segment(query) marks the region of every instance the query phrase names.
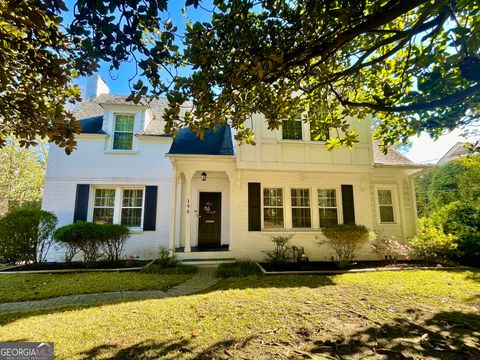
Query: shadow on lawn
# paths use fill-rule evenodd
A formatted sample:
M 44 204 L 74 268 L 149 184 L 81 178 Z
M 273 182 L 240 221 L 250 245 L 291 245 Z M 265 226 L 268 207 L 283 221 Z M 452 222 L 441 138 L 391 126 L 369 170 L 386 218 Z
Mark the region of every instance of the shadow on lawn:
M 101 357 L 105 359 L 115 360 L 132 359 L 146 359 L 144 360 L 164 358 L 173 359 L 185 354 L 189 354 L 188 357 L 192 359 L 211 359 L 220 354 L 225 355 L 230 353 L 229 349 L 233 349 L 240 350 L 246 346 L 251 339 L 241 340 L 237 340 L 231 339 L 220 341 L 204 349 L 197 349 L 192 345 L 190 340 L 184 338 L 176 341 L 165 342 L 149 340 L 138 343 L 128 347 L 119 349 L 118 346 L 111 344 L 100 345 L 80 354 L 83 359 L 89 359 Z
M 394 323 L 384 324 L 379 324 L 345 337 L 339 337 L 332 340 L 320 341 L 314 341 L 310 352 L 320 354 L 327 354 L 333 357 L 372 357 L 379 356 L 383 359 L 412 359 L 422 357 L 446 360 L 452 359 L 480 359 L 480 313 L 464 313 L 455 311 L 449 312 L 440 312 L 425 320 L 416 322 L 413 318 L 417 318 L 422 315 L 420 310 L 410 309 L 407 317 L 395 318 Z

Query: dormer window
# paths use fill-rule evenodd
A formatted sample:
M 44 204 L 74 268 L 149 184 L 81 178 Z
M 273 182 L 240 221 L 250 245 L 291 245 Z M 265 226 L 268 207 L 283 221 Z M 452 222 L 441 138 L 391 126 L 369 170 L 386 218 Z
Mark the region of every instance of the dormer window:
M 289 120 L 291 121 L 286 121 L 282 122 L 282 139 L 287 140 L 302 140 L 302 121 L 295 120 Z
M 135 116 L 133 115 L 115 114 L 114 132 L 113 143 L 113 150 L 133 150 L 133 136 L 134 130 Z

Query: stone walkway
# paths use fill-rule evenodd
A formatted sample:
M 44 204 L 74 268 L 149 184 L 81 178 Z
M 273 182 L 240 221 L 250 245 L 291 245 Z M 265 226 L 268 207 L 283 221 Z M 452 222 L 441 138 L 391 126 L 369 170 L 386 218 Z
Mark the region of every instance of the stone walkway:
M 160 298 L 180 296 L 192 294 L 206 289 L 214 285 L 218 281 L 215 277 L 215 268 L 211 267 L 200 267 L 198 273 L 185 282 L 173 287 L 166 291 L 157 290 L 139 291 L 132 291 L 110 292 L 87 294 L 70 295 L 41 300 L 20 302 L 0 303 L 0 313 L 55 308 L 69 306 L 79 306 L 101 304 L 117 302 Z

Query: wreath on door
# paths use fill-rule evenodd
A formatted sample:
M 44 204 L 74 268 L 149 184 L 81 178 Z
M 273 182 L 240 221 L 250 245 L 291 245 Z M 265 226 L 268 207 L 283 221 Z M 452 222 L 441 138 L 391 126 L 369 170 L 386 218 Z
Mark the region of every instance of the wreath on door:
M 215 215 L 216 213 L 216 211 L 213 204 L 210 202 L 206 202 L 204 208 L 203 208 L 206 215 Z

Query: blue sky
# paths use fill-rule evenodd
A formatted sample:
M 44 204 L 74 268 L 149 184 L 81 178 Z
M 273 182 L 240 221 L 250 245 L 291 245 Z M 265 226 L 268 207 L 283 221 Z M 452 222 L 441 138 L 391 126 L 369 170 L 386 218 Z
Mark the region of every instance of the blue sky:
M 467 141 L 461 135 L 461 130 L 456 130 L 442 136 L 436 141 L 430 138 L 427 134 L 423 134 L 419 137 L 412 137 L 413 146 L 406 155 L 412 160 L 416 162 L 429 163 L 435 162 L 440 158 L 454 145 L 460 141 Z M 129 94 L 128 80 L 134 73 L 135 69 L 133 63 L 124 63 L 118 71 L 109 72 L 109 64 L 103 63 L 98 72 L 106 82 L 110 89 L 110 92 L 116 94 Z M 178 32 L 182 33 L 187 23 L 191 19 L 194 21 L 205 21 L 209 19 L 209 13 L 203 10 L 199 9 L 188 8 L 186 16 L 182 14 L 183 0 L 171 0 L 169 3 L 169 14 L 172 19 L 174 24 L 178 27 Z M 71 12 L 63 15 L 65 23 L 69 23 L 72 19 Z M 202 4 L 205 8 L 212 9 L 211 0 L 203 1 Z M 85 86 L 85 79 L 78 79 L 77 82 L 84 92 Z M 73 0 L 66 0 L 67 7 L 71 10 L 75 1 Z

